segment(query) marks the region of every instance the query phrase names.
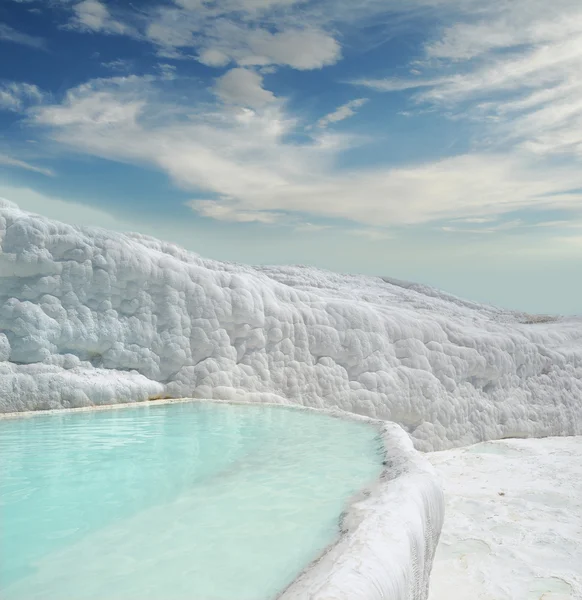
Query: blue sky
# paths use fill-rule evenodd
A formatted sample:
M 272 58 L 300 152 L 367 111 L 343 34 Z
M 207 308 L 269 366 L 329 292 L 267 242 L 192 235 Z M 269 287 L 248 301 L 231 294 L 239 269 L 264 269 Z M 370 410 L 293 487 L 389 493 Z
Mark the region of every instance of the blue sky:
M 128 2 L 124 0 L 4 0 L 0 6 L 0 194 L 27 209 L 69 222 L 138 231 L 176 242 L 207 257 L 251 263 L 296 263 L 425 282 L 471 299 L 534 312 L 582 313 L 582 8 L 578 0 L 491 0 L 486 3 L 475 0 L 177 0 Z

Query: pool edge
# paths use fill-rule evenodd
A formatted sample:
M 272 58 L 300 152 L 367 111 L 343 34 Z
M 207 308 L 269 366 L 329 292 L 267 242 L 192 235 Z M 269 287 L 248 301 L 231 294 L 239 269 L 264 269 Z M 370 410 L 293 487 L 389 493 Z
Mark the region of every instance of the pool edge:
M 342 520 L 342 534 L 278 596 L 277 600 L 424 600 L 428 597 L 430 573 L 444 518 L 444 495 L 436 473 L 432 466 L 414 447 L 409 436 L 398 424 L 347 414 L 338 416 L 376 423 L 380 428 L 388 463 L 375 484 L 365 490 L 365 494 L 347 507 Z
M 280 402 L 260 402 L 261 405 L 324 414 L 337 418 L 368 423 L 378 429 L 384 446 L 385 465 L 378 479 L 351 498 L 341 516 L 339 536 L 317 558 L 307 565 L 294 581 L 278 595 L 276 600 L 408 600 L 426 600 L 431 568 L 444 518 L 444 496 L 435 471 L 430 463 L 414 448 L 411 437 L 396 423 L 347 412 L 338 408 L 314 408 L 291 403 L 282 398 Z M 257 405 L 257 400 L 180 398 L 87 406 L 82 407 L 1 413 L 0 419 L 31 418 L 36 416 L 98 411 L 188 403 L 201 403 Z

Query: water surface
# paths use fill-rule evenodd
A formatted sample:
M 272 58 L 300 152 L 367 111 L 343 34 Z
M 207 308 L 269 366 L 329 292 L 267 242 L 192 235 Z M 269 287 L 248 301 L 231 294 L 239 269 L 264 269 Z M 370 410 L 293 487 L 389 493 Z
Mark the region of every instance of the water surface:
M 273 598 L 338 535 L 338 518 L 350 497 L 381 474 L 381 443 L 375 429 L 364 423 L 337 419 L 327 415 L 270 406 L 205 403 L 182 403 L 90 412 L 58 413 L 28 418 L 0 420 L 0 599 L 11 600 L 265 600 Z

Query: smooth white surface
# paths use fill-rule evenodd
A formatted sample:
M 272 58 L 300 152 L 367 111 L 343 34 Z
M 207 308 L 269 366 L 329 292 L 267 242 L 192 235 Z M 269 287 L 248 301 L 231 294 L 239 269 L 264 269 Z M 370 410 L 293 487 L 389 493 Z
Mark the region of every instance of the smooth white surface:
M 296 403 L 314 407 L 334 407 L 402 424 L 420 450 L 435 450 L 508 436 L 573 435 L 582 431 L 582 319 L 529 323 L 526 316 L 466 302 L 429 288 L 368 277 L 340 275 L 305 267 L 255 268 L 206 260 L 173 245 L 137 234 L 123 235 L 99 229 L 77 228 L 25 213 L 7 201 L 0 202 L 0 361 L 0 395 L 0 412 L 142 400 L 155 396 L 237 399 Z
M 445 521 L 432 572 L 429 600 L 579 600 L 582 596 L 582 437 L 494 441 L 470 447 L 431 454 L 429 458 L 443 479 L 446 503 Z

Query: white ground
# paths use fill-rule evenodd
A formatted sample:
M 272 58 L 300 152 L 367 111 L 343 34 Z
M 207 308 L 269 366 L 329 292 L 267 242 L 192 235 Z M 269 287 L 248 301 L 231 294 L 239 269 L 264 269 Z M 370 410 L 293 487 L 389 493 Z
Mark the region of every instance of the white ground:
M 446 501 L 445 522 L 432 573 L 429 600 L 578 600 L 582 598 L 582 437 L 493 441 L 465 448 L 429 454 L 429 459 L 442 477 Z

